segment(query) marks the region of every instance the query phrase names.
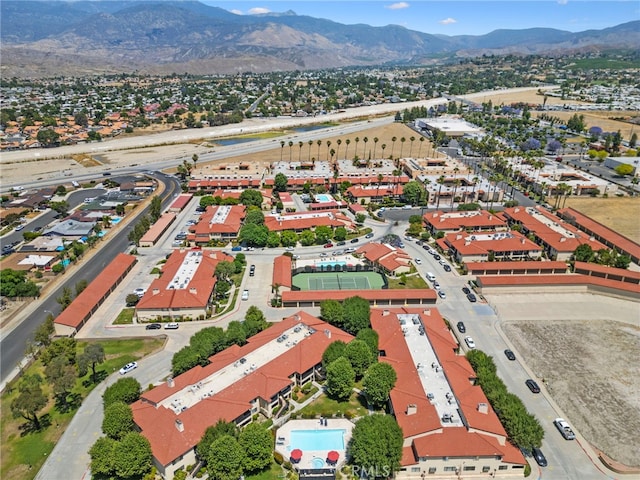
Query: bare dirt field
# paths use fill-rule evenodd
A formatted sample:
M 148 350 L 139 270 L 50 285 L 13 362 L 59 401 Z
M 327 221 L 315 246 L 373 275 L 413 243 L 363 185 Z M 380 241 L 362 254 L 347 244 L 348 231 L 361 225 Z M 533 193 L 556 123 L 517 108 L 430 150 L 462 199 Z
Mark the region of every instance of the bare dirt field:
M 574 426 L 591 444 L 612 458 L 628 466 L 640 467 L 640 451 L 637 447 L 637 435 L 640 430 L 640 396 L 638 392 L 638 380 L 640 373 L 640 365 L 637 360 L 640 349 L 640 326 L 608 320 L 534 320 L 528 321 L 509 322 L 503 325 L 503 329 L 528 365 L 538 378 L 544 378 L 549 392 Z
M 640 198 L 632 197 L 610 198 L 587 198 L 569 197 L 565 206 L 574 208 L 584 214 L 636 242 L 640 243 Z
M 465 98 L 481 103 L 491 100 L 494 105 L 507 104 L 523 102 L 531 104 L 538 104 L 542 105 L 544 101 L 544 95 L 539 95 L 536 89 L 528 90 L 512 92 L 485 92 L 474 94 L 464 95 Z M 546 105 L 570 105 L 583 104 L 584 102 L 573 100 L 564 100 L 559 97 L 547 96 L 547 100 Z

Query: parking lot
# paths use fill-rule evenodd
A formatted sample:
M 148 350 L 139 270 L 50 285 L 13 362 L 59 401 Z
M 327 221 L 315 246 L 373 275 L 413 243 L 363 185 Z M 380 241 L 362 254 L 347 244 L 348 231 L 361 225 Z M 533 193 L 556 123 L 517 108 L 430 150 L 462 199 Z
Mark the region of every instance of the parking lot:
M 640 466 L 640 454 L 637 448 L 637 433 L 640 429 L 640 399 L 637 380 L 640 374 L 640 366 L 637 360 L 640 349 L 640 328 L 627 313 L 637 312 L 637 304 L 622 306 L 621 300 L 584 295 L 581 307 L 566 305 L 554 314 L 545 315 L 552 309 L 551 302 L 538 301 L 535 305 L 545 305 L 541 310 L 529 314 L 515 313 L 513 318 L 502 325 L 503 330 L 539 382 L 543 380 L 547 390 L 566 415 L 566 419 L 595 447 L 614 459 L 629 466 Z M 620 318 L 632 320 L 628 322 L 611 320 L 611 312 L 620 313 Z M 574 310 L 572 314 L 562 314 L 568 309 Z M 498 310 L 507 311 L 501 304 Z

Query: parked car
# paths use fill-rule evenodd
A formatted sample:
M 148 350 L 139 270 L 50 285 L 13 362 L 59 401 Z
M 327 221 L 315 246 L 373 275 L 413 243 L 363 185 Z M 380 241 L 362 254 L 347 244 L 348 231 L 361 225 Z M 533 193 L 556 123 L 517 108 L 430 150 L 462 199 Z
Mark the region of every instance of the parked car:
M 340 241 L 335 244 L 338 246 L 342 246 L 346 245 L 346 242 L 344 241 Z
M 167 330 L 177 329 L 179 328 L 179 324 L 176 322 L 173 322 L 165 324 L 164 329 Z
M 462 290 L 465 295 L 467 295 L 471 293 L 470 289 L 467 287 L 463 287 Z
M 293 246 L 289 246 L 284 250 L 289 251 L 294 251 L 294 247 Z
M 468 336 L 464 338 L 465 342 L 470 349 L 475 349 L 476 347 L 474 340 L 469 336 Z
M 354 238 L 350 240 L 350 243 L 357 243 L 359 242 L 359 238 Z
M 122 375 L 128 373 L 137 368 L 137 363 L 135 362 L 131 362 L 122 367 L 119 371 L 119 374 Z
M 235 251 L 242 251 L 242 247 L 240 246 L 235 246 L 230 250 Z
M 443 268 L 446 272 L 450 272 L 451 271 L 451 267 L 448 265 L 443 265 Z
M 332 248 L 334 245 L 333 244 L 329 242 L 329 243 L 324 244 L 324 248 Z
M 536 394 L 540 393 L 540 389 L 538 385 L 535 381 L 531 379 L 527 379 L 525 382 L 526 386 L 529 388 L 531 392 Z
M 562 418 L 556 418 L 553 422 L 556 427 L 560 432 L 566 440 L 575 440 L 575 434 L 567 422 Z
M 241 300 L 245 301 L 248 300 L 249 296 L 249 291 L 248 289 L 244 289 L 241 296 Z
M 442 299 L 446 299 L 446 295 L 444 291 L 440 290 L 438 292 L 438 296 Z
M 505 356 L 511 361 L 515 361 L 516 359 L 515 354 L 509 349 L 505 349 L 504 352 Z
M 467 293 L 467 297 L 470 302 L 473 303 L 477 302 L 477 298 L 476 297 L 473 293 L 469 293 L 468 295 Z
M 546 458 L 542 452 L 539 448 L 533 447 L 532 452 L 533 457 L 538 465 L 542 467 L 546 467 L 548 464 Z
M 421 259 L 416 257 L 414 260 L 414 261 L 417 265 L 421 265 L 422 264 L 422 260 Z
M 461 321 L 459 321 L 456 326 L 458 330 L 460 333 L 464 333 L 466 332 L 466 328 L 463 322 Z
M 139 287 L 140 288 L 136 288 L 133 292 L 135 294 L 139 297 L 143 297 L 146 292 L 146 289 Z
M 254 276 L 255 274 L 255 265 L 251 265 L 250 267 L 249 274 L 250 276 Z
M 434 254 L 433 256 L 436 261 L 437 259 L 437 261 L 441 259 L 441 256 L 438 254 Z
M 14 230 L 16 231 L 20 231 L 24 229 L 24 225 L 19 225 L 17 226 L 16 226 Z
M 374 234 L 372 233 L 367 233 L 369 234 L 365 235 L 365 238 L 370 239 L 368 238 L 373 238 Z
M 161 324 L 157 323 L 152 323 L 146 325 L 145 329 L 150 330 L 160 329 L 162 328 Z

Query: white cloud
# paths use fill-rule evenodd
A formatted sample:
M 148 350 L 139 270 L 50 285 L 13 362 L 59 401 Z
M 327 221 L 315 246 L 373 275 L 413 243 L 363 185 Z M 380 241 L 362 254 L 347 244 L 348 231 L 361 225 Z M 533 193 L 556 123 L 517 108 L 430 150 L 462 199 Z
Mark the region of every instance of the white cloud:
M 457 23 L 457 20 L 453 19 L 455 18 L 448 17 L 448 18 L 441 20 L 437 23 L 444 25 L 447 25 Z
M 270 13 L 270 10 L 266 8 L 259 7 L 256 7 L 249 9 L 248 13 L 253 15 Z
M 409 3 L 405 2 L 398 2 L 384 7 L 388 9 L 395 10 L 409 8 Z
M 238 15 L 243 15 L 243 12 L 241 10 L 233 9 L 229 11 L 231 12 L 229 13 L 232 13 Z

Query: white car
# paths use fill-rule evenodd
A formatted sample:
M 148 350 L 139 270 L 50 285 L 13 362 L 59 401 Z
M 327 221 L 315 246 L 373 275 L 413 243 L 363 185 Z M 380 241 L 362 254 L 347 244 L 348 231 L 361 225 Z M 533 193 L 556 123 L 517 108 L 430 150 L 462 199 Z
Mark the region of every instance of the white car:
M 419 258 L 415 258 L 414 261 L 417 265 L 421 265 L 422 264 L 422 260 Z
M 177 329 L 179 328 L 179 324 L 176 322 L 172 322 L 170 323 L 166 323 L 164 327 L 164 329 Z
M 241 300 L 245 301 L 248 300 L 249 296 L 249 291 L 248 289 L 244 289 L 241 296 Z
M 139 297 L 143 297 L 146 292 L 146 289 L 139 287 L 140 288 L 136 288 L 133 292 L 135 294 Z
M 131 362 L 122 367 L 119 371 L 119 375 L 124 375 L 132 371 L 138 367 L 136 366 L 138 366 L 136 362 Z
M 438 296 L 442 299 L 446 299 L 446 295 L 444 291 L 440 290 L 438 292 Z
M 474 340 L 469 336 L 467 336 L 464 338 L 465 342 L 470 349 L 474 349 L 476 348 Z

